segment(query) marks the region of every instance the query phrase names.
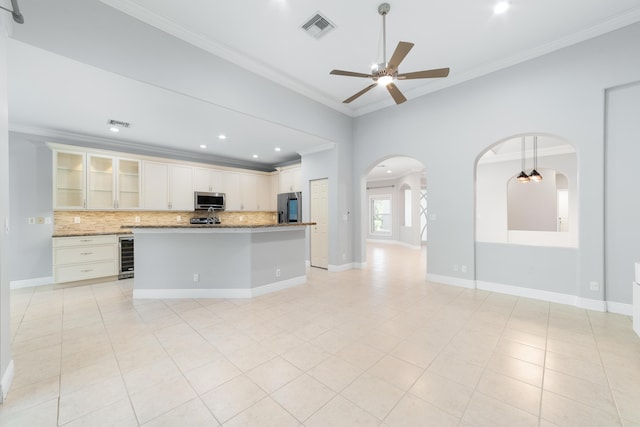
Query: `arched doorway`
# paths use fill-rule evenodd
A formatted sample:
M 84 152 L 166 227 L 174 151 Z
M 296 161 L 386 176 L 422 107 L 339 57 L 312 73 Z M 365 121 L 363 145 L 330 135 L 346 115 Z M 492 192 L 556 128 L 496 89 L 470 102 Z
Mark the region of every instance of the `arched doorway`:
M 383 262 L 391 256 L 394 249 L 421 251 L 425 255 L 419 257 L 426 271 L 426 239 L 427 235 L 426 178 L 424 165 L 414 158 L 403 156 L 391 156 L 376 161 L 365 173 L 362 180 L 364 199 L 363 197 L 362 216 L 363 245 L 366 249 L 367 265 Z

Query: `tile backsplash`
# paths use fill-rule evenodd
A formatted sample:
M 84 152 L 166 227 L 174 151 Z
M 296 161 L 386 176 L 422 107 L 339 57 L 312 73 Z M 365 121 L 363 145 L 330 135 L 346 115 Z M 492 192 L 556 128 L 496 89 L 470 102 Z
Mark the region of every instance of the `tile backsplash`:
M 54 235 L 60 236 L 65 234 L 88 233 L 120 233 L 128 230 L 122 229 L 122 225 L 187 225 L 192 217 L 207 216 L 206 212 L 199 213 L 193 211 L 71 211 L 54 211 Z M 277 224 L 276 212 L 250 211 L 226 211 L 216 213 L 222 224 L 230 225 L 265 224 Z

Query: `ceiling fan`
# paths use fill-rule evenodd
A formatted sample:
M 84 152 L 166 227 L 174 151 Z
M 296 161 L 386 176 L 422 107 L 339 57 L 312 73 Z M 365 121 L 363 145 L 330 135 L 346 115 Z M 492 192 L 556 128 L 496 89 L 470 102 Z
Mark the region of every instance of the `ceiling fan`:
M 396 104 L 401 104 L 407 100 L 395 84 L 393 80 L 401 80 L 431 78 L 447 77 L 449 73 L 449 68 L 433 69 L 407 73 L 398 74 L 398 66 L 403 60 L 415 44 L 412 43 L 400 41 L 397 46 L 389 62 L 386 62 L 386 16 L 390 10 L 390 5 L 387 3 L 383 3 L 378 6 L 378 13 L 382 15 L 383 23 L 383 62 L 375 66 L 370 74 L 360 73 L 333 69 L 329 74 L 336 75 L 370 78 L 375 82 L 343 101 L 343 103 L 350 103 L 373 88 L 377 85 L 385 85 Z

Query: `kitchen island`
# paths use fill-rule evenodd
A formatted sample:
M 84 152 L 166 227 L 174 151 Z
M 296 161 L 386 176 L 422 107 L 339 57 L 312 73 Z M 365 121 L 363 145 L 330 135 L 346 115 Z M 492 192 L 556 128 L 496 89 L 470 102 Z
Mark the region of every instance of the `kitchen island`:
M 122 228 L 132 229 L 135 239 L 134 253 L 135 269 L 133 298 L 248 298 L 306 283 L 306 228 L 314 223 L 294 224 L 240 225 L 197 225 L 155 226 L 127 225 Z

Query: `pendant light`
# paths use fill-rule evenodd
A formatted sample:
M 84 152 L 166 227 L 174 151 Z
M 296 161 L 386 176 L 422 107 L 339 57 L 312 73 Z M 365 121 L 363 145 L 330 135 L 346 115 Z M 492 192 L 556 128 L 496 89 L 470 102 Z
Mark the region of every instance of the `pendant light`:
M 543 178 L 541 174 L 536 170 L 537 168 L 537 136 L 534 136 L 533 143 L 533 152 L 534 166 L 529 178 L 531 181 L 538 182 L 542 180 Z
M 518 182 L 528 182 L 530 181 L 530 177 L 525 173 L 525 138 L 524 135 L 521 139 L 521 167 L 522 169 L 520 173 L 517 177 Z

